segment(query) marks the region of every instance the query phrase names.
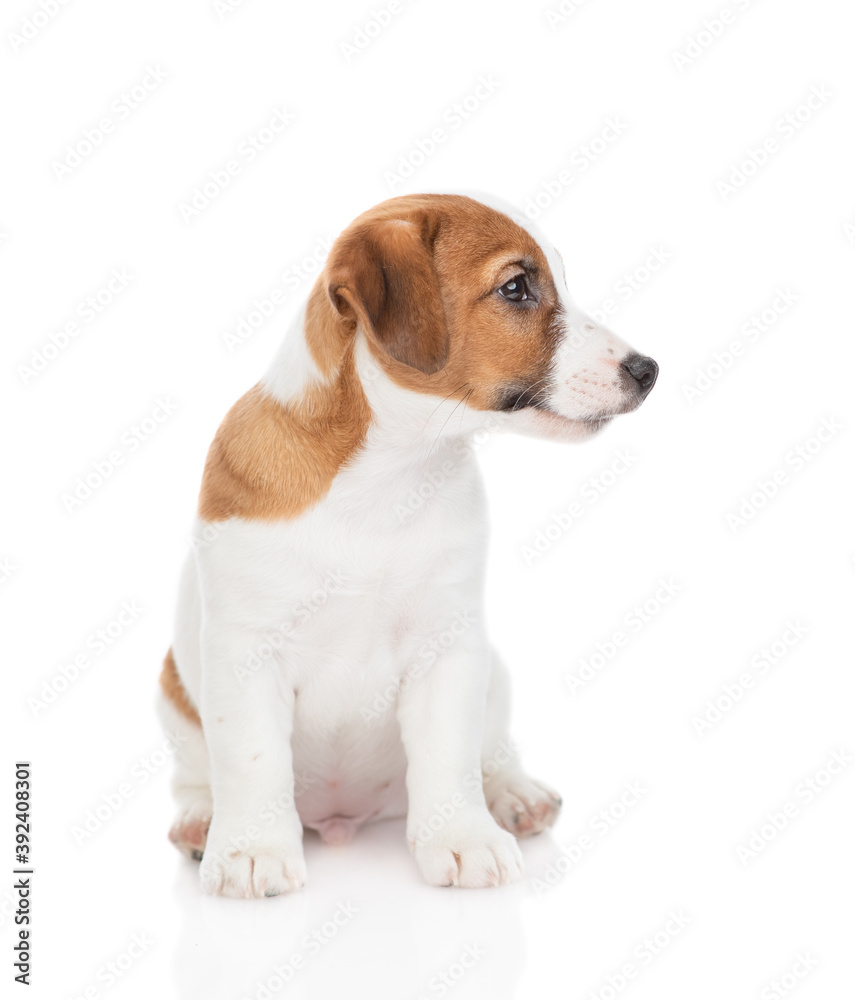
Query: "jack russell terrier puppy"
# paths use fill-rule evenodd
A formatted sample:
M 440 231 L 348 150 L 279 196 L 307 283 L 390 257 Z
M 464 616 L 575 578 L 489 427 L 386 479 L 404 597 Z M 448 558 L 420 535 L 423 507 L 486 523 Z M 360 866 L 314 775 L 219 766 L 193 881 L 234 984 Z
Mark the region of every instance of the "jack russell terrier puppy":
M 215 436 L 205 465 L 191 555 L 183 572 L 174 641 L 161 674 L 160 714 L 170 731 L 180 733 L 173 787 L 180 808 L 169 838 L 201 865 L 201 884 L 206 893 L 240 897 L 272 896 L 300 888 L 306 880 L 302 828 L 316 829 L 325 843 L 345 844 L 365 822 L 406 815 L 408 845 L 429 884 L 483 887 L 509 883 L 522 875 L 518 838 L 539 832 L 555 821 L 561 800 L 550 788 L 526 775 L 509 736 L 508 679 L 485 634 L 482 601 L 486 540 L 483 487 L 467 440 L 489 420 L 506 429 L 569 442 L 587 439 L 616 415 L 637 409 L 656 381 L 658 366 L 583 314 L 568 296 L 560 257 L 513 213 L 460 195 L 414 195 L 390 199 L 359 217 L 334 243 L 322 273 L 266 376 L 231 408 Z M 416 511 L 406 504 L 412 493 L 429 496 Z

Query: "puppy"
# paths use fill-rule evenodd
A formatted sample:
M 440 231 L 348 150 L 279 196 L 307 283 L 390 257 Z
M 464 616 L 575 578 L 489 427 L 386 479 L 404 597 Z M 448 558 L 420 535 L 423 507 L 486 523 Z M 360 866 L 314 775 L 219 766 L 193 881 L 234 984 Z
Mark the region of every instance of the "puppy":
M 266 376 L 231 408 L 215 436 L 205 465 L 192 553 L 183 572 L 174 641 L 161 674 L 160 712 L 169 730 L 180 734 L 173 785 L 179 812 L 169 837 L 201 864 L 201 884 L 206 893 L 240 897 L 272 896 L 304 885 L 303 827 L 315 829 L 326 843 L 343 844 L 366 822 L 406 815 L 408 846 L 428 884 L 485 887 L 509 883 L 522 875 L 517 838 L 539 832 L 556 821 L 559 795 L 524 771 L 509 734 L 507 677 L 485 634 L 482 601 L 486 539 L 483 490 L 468 438 L 491 421 L 514 431 L 565 441 L 588 439 L 614 416 L 637 409 L 656 381 L 658 366 L 580 312 L 567 293 L 561 258 L 512 213 L 460 195 L 417 195 L 392 198 L 362 215 L 343 232 Z

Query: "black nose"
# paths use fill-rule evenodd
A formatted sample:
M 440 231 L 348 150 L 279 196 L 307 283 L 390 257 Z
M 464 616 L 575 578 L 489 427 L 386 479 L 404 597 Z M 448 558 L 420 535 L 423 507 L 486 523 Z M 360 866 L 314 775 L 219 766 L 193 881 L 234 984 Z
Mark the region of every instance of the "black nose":
M 642 399 L 646 397 L 652 389 L 658 376 L 658 365 L 652 358 L 635 353 L 627 356 L 620 365 L 631 376 Z

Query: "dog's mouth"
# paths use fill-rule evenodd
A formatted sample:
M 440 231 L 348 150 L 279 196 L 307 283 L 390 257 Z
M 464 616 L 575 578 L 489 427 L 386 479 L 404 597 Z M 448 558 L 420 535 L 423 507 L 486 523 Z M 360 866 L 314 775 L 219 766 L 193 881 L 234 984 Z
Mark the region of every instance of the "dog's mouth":
M 614 418 L 615 414 L 602 415 L 604 416 L 588 418 L 583 418 L 577 422 L 587 425 L 593 433 L 610 423 Z M 565 420 L 570 418 L 561 418 Z
M 603 414 L 598 416 L 575 418 L 566 417 L 549 408 L 545 408 L 543 411 L 549 418 L 560 423 L 580 428 L 590 434 L 593 434 L 600 430 L 611 422 L 617 414 L 613 413 Z
M 640 406 L 642 399 L 631 399 L 619 408 L 588 416 L 573 417 L 565 416 L 553 408 L 548 401 L 543 399 L 541 393 L 528 387 L 520 388 L 512 387 L 505 390 L 495 402 L 493 409 L 504 414 L 529 413 L 538 413 L 565 423 L 582 425 L 592 432 L 598 430 L 607 424 L 616 416 L 631 412 Z
M 582 416 L 568 416 L 561 413 L 551 405 L 550 401 L 543 398 L 542 392 L 528 387 L 511 386 L 504 389 L 494 404 L 494 409 L 507 417 L 512 417 L 512 425 L 519 430 L 537 437 L 568 441 L 580 441 L 589 438 L 601 430 L 617 416 L 632 412 L 640 406 L 644 397 L 638 396 L 626 399 L 619 405 L 601 412 Z
M 563 416 L 543 405 L 535 407 L 533 406 L 515 411 L 515 423 L 518 429 L 533 436 L 546 439 L 566 442 L 583 441 L 594 435 L 609 423 L 616 414 L 608 414 L 595 417 L 573 418 Z

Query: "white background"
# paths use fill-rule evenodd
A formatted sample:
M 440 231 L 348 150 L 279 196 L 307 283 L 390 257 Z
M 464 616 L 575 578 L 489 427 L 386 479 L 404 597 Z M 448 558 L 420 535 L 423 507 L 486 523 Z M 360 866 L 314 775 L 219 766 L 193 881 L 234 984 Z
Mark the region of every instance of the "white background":
M 5 629 L 3 799 L 9 812 L 0 891 L 3 990 L 13 996 L 11 894 L 13 761 L 34 762 L 33 997 L 258 998 L 275 965 L 304 953 L 306 966 L 278 996 L 438 997 L 467 945 L 485 953 L 450 990 L 455 997 L 832 998 L 852 990 L 852 764 L 808 800 L 806 779 L 822 783 L 831 754 L 853 755 L 851 624 L 855 540 L 852 527 L 852 276 L 855 257 L 852 12 L 840 1 L 731 3 L 728 24 L 715 0 L 588 0 L 556 22 L 539 3 L 404 1 L 382 31 L 356 35 L 371 17 L 371 3 L 245 1 L 226 14 L 208 0 L 69 0 L 24 44 L 14 38 L 39 9 L 34 0 L 11 0 L 2 11 L 2 404 L 5 467 L 1 605 Z M 566 806 L 554 833 L 524 844 L 527 879 L 505 890 L 440 890 L 421 885 L 398 822 L 362 830 L 351 847 L 332 849 L 308 837 L 309 888 L 296 896 L 248 903 L 201 898 L 194 868 L 169 846 L 168 765 L 144 767 L 163 741 L 152 708 L 206 448 L 226 408 L 260 377 L 312 280 L 308 277 L 234 350 L 223 341 L 292 267 L 317 268 L 316 245 L 391 193 L 455 189 L 488 190 L 521 206 L 541 195 L 539 222 L 562 252 L 574 297 L 590 312 L 613 300 L 612 327 L 661 366 L 660 381 L 644 407 L 581 447 L 499 437 L 482 448 L 493 526 L 488 600 L 494 635 L 515 676 L 515 732 L 531 771 L 561 789 Z M 232 158 L 241 172 L 189 222 L 179 207 Z M 118 449 L 122 462 L 92 495 L 69 511 L 61 496 Z M 566 680 L 619 630 L 628 640 L 575 695 Z M 754 683 L 702 736 L 692 722 L 744 674 Z M 251 163 L 238 149 L 282 108 L 296 117 Z M 602 837 L 591 821 L 636 780 L 645 793 Z M 134 600 L 144 611 L 98 656 L 89 638 Z M 133 280 L 89 323 L 77 308 L 124 268 Z M 575 499 L 584 514 L 533 559 L 524 552 Z M 178 407 L 135 451 L 123 443 L 161 398 Z M 787 481 L 741 526 L 727 519 L 780 470 Z M 107 116 L 113 129 L 62 178 L 56 166 Z M 348 899 L 360 911 L 321 947 L 304 943 Z M 792 621 L 807 630 L 764 674 L 752 658 L 786 635 Z M 643 942 L 666 926 L 672 909 L 690 919 L 649 962 Z M 750 860 L 737 851 L 790 801 L 795 807 Z M 391 177 L 437 127 L 446 138 L 403 180 Z M 147 79 L 148 66 L 168 74 L 133 110 L 112 104 Z M 112 986 L 107 965 L 121 959 L 136 933 L 150 944 Z M 585 497 L 622 450 L 632 462 L 593 503 Z M 814 88 L 829 95 L 791 131 L 781 117 L 798 111 Z M 484 76 L 494 90 L 463 118 L 455 110 Z M 771 137 L 778 145 L 759 168 L 738 166 Z M 98 807 L 107 820 L 83 841 L 74 831 Z M 824 420 L 839 428 L 797 468 Z M 48 339 L 74 320 L 80 329 L 59 352 Z M 89 664 L 65 685 L 60 670 L 83 653 Z M 673 581 L 680 593 L 656 608 L 658 580 Z M 714 364 L 734 341 L 745 349 L 724 372 Z M 651 599 L 649 621 L 637 630 L 625 618 Z M 131 794 L 114 811 L 104 803 L 124 782 Z M 765 331 L 751 340 L 744 327 L 766 310 Z M 611 118 L 622 134 L 591 147 Z M 571 865 L 567 851 L 587 834 L 589 848 Z M 806 954 L 803 978 L 781 978 Z M 656 271 L 642 269 L 653 251 L 666 260 Z M 573 182 L 546 197 L 562 170 Z

